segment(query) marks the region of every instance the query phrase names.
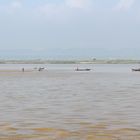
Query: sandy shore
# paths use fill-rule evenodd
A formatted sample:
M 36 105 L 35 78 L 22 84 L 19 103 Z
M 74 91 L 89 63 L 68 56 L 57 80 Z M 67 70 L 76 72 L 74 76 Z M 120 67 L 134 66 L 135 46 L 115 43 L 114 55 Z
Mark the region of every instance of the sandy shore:
M 0 126 L 0 131 L 3 132 L 7 132 L 8 135 L 3 135 L 0 136 L 0 140 L 40 140 L 140 140 L 140 130 L 127 128 L 117 129 L 113 130 L 108 129 L 106 125 L 105 124 L 93 125 L 85 124 L 85 128 L 81 128 L 81 130 L 73 131 L 69 131 L 64 129 L 52 128 L 32 128 L 28 129 L 22 128 L 16 128 L 9 126 L 11 125 L 6 125 Z M 15 134 L 21 131 L 30 132 L 32 132 L 32 134 Z

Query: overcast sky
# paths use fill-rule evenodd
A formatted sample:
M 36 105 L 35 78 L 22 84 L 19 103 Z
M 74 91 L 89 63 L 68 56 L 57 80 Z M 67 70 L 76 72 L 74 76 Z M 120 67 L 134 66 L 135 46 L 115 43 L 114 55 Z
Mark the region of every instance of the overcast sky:
M 140 58 L 140 0 L 0 0 L 0 58 L 54 58 L 56 59 L 61 58 L 127 58 L 132 58 L 130 59 Z

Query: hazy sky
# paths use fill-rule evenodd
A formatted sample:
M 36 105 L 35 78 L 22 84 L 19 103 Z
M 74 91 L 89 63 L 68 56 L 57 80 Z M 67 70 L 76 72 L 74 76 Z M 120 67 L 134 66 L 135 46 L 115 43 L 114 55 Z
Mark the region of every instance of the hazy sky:
M 95 58 L 93 57 L 102 58 L 136 58 L 140 58 L 140 0 L 0 0 L 0 58 L 54 58 Z

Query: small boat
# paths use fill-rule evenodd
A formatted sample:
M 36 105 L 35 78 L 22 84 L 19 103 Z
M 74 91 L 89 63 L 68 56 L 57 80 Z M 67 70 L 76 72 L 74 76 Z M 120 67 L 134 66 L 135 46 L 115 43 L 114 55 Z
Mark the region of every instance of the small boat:
M 132 69 L 132 71 L 140 71 L 140 68 L 136 69 Z
M 39 70 L 37 71 L 42 71 L 46 68 L 43 67 L 41 67 L 37 69 Z
M 88 71 L 92 70 L 88 68 L 84 69 L 80 68 L 82 69 L 79 68 L 76 68 L 75 71 Z

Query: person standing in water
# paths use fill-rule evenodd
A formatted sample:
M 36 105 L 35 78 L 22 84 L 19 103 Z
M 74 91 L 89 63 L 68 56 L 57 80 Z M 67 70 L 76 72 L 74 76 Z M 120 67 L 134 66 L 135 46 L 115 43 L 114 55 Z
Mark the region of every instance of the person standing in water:
M 22 70 L 23 73 L 25 71 L 23 67 Z

